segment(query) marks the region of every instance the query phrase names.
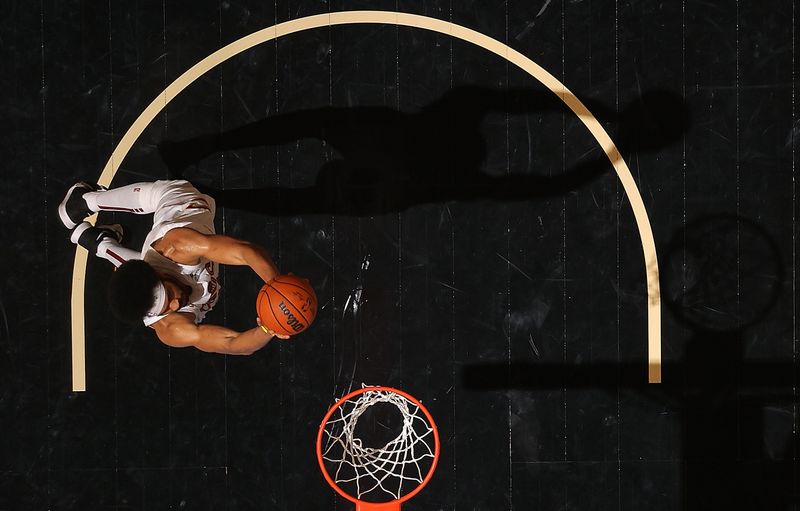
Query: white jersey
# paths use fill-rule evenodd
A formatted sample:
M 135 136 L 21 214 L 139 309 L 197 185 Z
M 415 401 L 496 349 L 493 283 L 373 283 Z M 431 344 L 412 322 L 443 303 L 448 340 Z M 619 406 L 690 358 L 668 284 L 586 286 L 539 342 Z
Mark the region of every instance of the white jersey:
M 199 323 L 217 302 L 220 290 L 218 264 L 205 258 L 201 258 L 196 265 L 186 265 L 175 262 L 160 254 L 151 246 L 173 228 L 186 227 L 207 235 L 215 233 L 214 225 L 215 203 L 212 197 L 200 193 L 186 181 L 156 182 L 166 185 L 168 189 L 159 199 L 159 203 L 154 214 L 154 225 L 144 242 L 141 254 L 142 259 L 158 270 L 167 273 L 178 281 L 191 288 L 188 304 L 177 311 L 193 313 L 195 323 Z M 161 315 L 143 318 L 145 325 L 149 326 L 167 316 Z

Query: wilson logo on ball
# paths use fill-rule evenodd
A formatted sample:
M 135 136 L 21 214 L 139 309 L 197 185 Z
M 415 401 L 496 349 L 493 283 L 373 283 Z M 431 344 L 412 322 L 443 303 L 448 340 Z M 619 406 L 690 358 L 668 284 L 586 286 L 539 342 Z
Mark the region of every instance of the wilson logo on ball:
M 264 284 L 259 292 L 256 304 L 257 313 L 260 320 L 265 327 L 279 334 L 286 335 L 294 335 L 306 330 L 314 320 L 317 310 L 317 300 L 316 295 L 308 280 L 291 274 L 277 276 L 269 282 Z
M 287 318 L 287 325 L 297 332 L 298 332 L 306 326 L 296 318 L 289 310 L 286 306 L 284 302 L 279 302 L 279 308 Z

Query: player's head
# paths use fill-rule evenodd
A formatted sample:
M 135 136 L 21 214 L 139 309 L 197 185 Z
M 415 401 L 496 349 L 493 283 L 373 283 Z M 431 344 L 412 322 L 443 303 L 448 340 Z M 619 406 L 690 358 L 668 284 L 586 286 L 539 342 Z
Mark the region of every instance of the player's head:
M 131 260 L 122 264 L 111 276 L 108 286 L 108 300 L 113 314 L 119 319 L 128 323 L 134 323 L 141 322 L 144 317 L 156 309 L 160 312 L 166 302 L 166 291 L 155 269 L 146 262 L 138 260 Z

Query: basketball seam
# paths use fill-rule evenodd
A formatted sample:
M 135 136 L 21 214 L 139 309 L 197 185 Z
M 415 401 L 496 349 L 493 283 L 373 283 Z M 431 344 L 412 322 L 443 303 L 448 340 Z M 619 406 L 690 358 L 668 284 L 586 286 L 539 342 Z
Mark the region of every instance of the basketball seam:
M 268 284 L 270 288 L 274 290 L 284 298 L 298 313 L 306 323 L 305 327 L 307 328 L 310 324 L 308 320 L 294 303 L 285 295 L 279 290 L 273 286 Z
M 275 282 L 290 286 L 295 287 L 316 298 L 316 294 L 314 290 L 311 286 L 305 286 L 296 283 L 283 280 L 279 280 L 279 277 L 275 277 L 272 281 Z M 274 286 L 270 285 L 271 288 L 278 290 Z
M 303 286 L 292 282 L 288 282 L 275 279 L 272 280 L 275 281 L 284 285 L 287 285 L 295 287 L 307 292 L 308 292 L 308 288 L 307 286 Z
M 296 332 L 290 332 L 287 328 L 282 325 L 280 321 L 276 315 L 268 292 L 264 292 L 267 299 L 269 305 L 269 309 L 275 320 L 277 325 L 281 327 L 286 335 L 291 335 Z M 278 290 L 273 287 L 269 286 L 271 289 L 275 289 L 276 292 Z
M 258 316 L 261 320 L 261 312 L 262 310 L 263 296 L 267 293 L 262 290 L 260 290 L 257 296 L 257 301 L 256 305 L 257 313 Z
M 288 285 L 296 288 L 302 291 L 307 295 L 314 298 L 314 302 L 316 302 L 316 295 L 312 288 L 311 293 L 309 293 L 309 290 L 305 287 L 299 285 L 281 281 L 279 283 L 284 285 Z M 281 293 L 287 300 L 290 299 Z M 300 309 L 295 306 L 296 310 L 297 308 L 300 313 Z M 276 291 L 281 292 L 279 291 L 273 287 Z

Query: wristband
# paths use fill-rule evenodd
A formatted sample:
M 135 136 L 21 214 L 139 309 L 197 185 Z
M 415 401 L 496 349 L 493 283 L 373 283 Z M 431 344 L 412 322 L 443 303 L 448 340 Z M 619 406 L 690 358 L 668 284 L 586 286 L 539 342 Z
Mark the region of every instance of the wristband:
M 262 325 L 259 325 L 259 326 L 266 334 L 271 335 L 275 335 L 267 329 L 267 328 Z

